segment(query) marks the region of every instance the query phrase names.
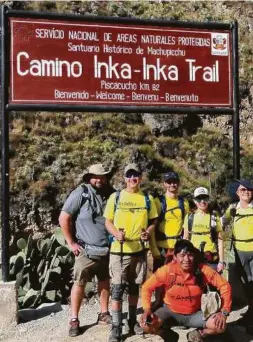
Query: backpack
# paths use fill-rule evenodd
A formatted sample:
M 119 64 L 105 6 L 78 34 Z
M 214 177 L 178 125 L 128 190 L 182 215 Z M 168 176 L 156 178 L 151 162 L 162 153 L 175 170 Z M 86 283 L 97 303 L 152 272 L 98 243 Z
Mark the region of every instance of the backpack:
M 184 220 L 185 214 L 184 200 L 180 195 L 178 198 L 178 206 L 172 208 L 167 210 L 167 206 L 166 199 L 165 195 L 158 196 L 161 203 L 161 212 L 158 219 L 161 223 L 165 218 L 166 213 L 175 209 L 180 209 L 182 214 L 182 221 Z M 156 240 L 161 241 L 167 240 L 170 239 L 178 239 L 182 238 L 182 235 L 168 237 L 164 232 L 162 232 L 158 229 L 156 229 L 155 232 Z
M 166 213 L 175 209 L 179 208 L 181 210 L 182 216 L 182 221 L 184 220 L 185 214 L 184 200 L 180 195 L 178 198 L 178 206 L 167 210 L 167 206 L 166 199 L 165 195 L 161 195 L 160 194 L 159 199 L 161 203 L 161 212 L 159 216 L 159 220 L 162 222 L 165 218 Z
M 216 211 L 212 211 L 210 214 L 210 230 L 211 238 L 212 242 L 217 243 L 218 238 L 217 227 L 217 213 Z M 191 240 L 193 223 L 194 221 L 194 213 L 190 213 L 188 217 L 188 224 L 189 240 Z M 209 232 L 207 233 L 196 233 L 199 235 L 204 235 L 209 234 Z
M 84 205 L 87 200 L 90 200 L 90 197 L 88 189 L 86 185 L 84 184 L 79 185 L 81 186 L 83 191 L 81 201 L 79 207 L 77 211 L 72 217 L 73 228 L 74 226 L 75 228 L 75 224 L 77 217 L 78 216 L 82 206 Z M 68 198 L 70 194 L 72 191 L 68 194 L 67 198 Z
M 150 199 L 148 193 L 147 193 L 143 191 L 143 192 L 145 199 L 145 210 L 146 208 L 148 212 L 149 212 L 151 208 L 151 204 Z M 114 214 L 117 209 L 118 207 L 118 205 L 120 198 L 121 191 L 116 191 L 115 199 L 114 204 Z
M 196 285 L 204 289 L 207 286 L 204 283 L 203 274 L 199 268 L 197 267 L 195 271 Z M 165 291 L 169 290 L 171 288 L 176 284 L 177 284 L 177 277 L 176 273 L 174 273 L 170 272 L 169 275 L 166 280 L 167 285 Z

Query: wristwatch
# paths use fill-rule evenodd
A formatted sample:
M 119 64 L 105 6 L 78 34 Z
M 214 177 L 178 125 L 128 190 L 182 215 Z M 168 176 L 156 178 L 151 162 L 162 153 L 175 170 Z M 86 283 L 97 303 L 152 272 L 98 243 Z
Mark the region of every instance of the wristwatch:
M 221 312 L 223 316 L 228 317 L 229 316 L 229 312 L 225 310 L 222 310 Z
M 224 261 L 219 261 L 219 263 L 224 265 L 225 269 L 226 267 L 226 262 Z

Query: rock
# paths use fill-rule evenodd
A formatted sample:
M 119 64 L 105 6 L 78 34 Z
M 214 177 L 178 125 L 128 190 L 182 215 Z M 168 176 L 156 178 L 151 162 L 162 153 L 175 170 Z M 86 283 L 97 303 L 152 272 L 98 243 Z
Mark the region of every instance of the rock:
M 52 314 L 52 313 L 56 313 L 62 311 L 62 307 L 60 303 L 44 303 L 39 306 L 39 307 L 35 309 L 31 308 L 27 309 L 23 309 L 18 311 L 18 317 L 21 322 L 26 322 L 31 320 L 35 320 Z
M 173 114 L 150 114 L 146 113 L 142 115 L 143 122 L 150 127 L 151 131 L 151 133 L 155 135 L 156 136 L 163 135 L 178 136 L 182 135 L 184 121 L 187 116 L 188 115 L 179 114 L 181 115 Z

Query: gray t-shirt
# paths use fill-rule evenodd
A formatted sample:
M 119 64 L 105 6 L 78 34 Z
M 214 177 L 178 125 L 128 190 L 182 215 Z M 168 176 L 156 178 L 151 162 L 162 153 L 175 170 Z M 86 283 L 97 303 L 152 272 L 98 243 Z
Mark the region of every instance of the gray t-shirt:
M 76 238 L 88 244 L 99 246 L 104 246 L 108 245 L 108 235 L 107 231 L 105 227 L 105 219 L 103 216 L 103 212 L 106 204 L 107 196 L 103 196 L 99 193 L 89 184 L 85 184 L 88 190 L 88 195 L 85 191 L 82 185 L 77 188 L 73 191 L 71 193 L 64 204 L 62 210 L 70 215 L 75 218 L 76 217 L 75 223 L 76 229 Z

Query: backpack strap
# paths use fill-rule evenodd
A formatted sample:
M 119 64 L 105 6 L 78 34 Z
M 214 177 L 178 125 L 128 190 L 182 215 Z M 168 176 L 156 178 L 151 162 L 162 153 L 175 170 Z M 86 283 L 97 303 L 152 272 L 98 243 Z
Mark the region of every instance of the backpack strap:
M 213 210 L 210 214 L 210 230 L 212 242 L 217 243 L 218 238 L 217 229 L 217 212 Z
M 149 211 L 150 211 L 151 206 L 150 197 L 149 199 L 149 194 L 143 191 L 143 192 L 145 199 L 145 206 L 148 212 Z M 116 193 L 114 203 L 114 213 L 117 209 L 120 198 L 121 191 L 117 190 L 119 191 L 116 191 Z
M 189 235 L 188 239 L 191 240 L 192 234 L 192 230 L 194 219 L 194 213 L 190 213 L 188 216 L 188 231 Z
M 144 191 L 143 191 L 145 198 L 145 202 L 147 211 L 150 211 L 151 207 L 151 204 L 149 194 Z
M 237 210 L 236 210 L 238 202 L 236 203 L 232 203 L 230 207 L 230 215 L 233 219 L 233 221 L 237 213 Z
M 120 197 L 121 191 L 119 190 L 117 190 L 115 195 L 114 206 L 114 214 L 117 209 Z
M 159 216 L 159 220 L 162 221 L 164 220 L 167 209 L 167 206 L 166 199 L 165 195 L 160 195 L 159 198 L 161 205 L 161 212 Z
M 168 272 L 167 278 L 166 279 L 166 283 L 167 285 L 165 291 L 169 290 L 171 288 L 175 285 L 177 284 L 177 277 L 176 273 L 172 271 L 173 272 Z M 203 276 L 203 274 L 199 268 L 199 266 L 196 270 L 194 276 L 195 274 L 196 285 L 203 289 L 205 286 Z M 169 265 L 171 265 L 170 263 Z
M 210 228 L 211 238 L 214 243 L 218 242 L 217 241 L 217 213 L 216 211 L 212 211 L 210 214 Z M 194 219 L 194 213 L 190 213 L 188 217 L 188 227 L 189 239 L 190 241 L 193 233 L 192 232 L 192 231 Z M 209 233 L 195 233 L 193 234 L 200 235 L 205 235 Z
M 165 195 L 160 195 L 159 198 L 161 205 L 161 212 L 159 216 L 159 220 L 162 221 L 164 220 L 165 216 L 166 213 L 175 209 L 179 208 L 181 210 L 182 216 L 182 221 L 184 220 L 185 214 L 185 210 L 184 201 L 183 197 L 179 196 L 178 199 L 178 206 L 173 208 L 171 208 L 167 210 L 167 206 L 166 197 Z
M 237 221 L 245 217 L 248 217 L 253 216 L 253 214 L 244 214 L 246 215 L 237 214 L 237 206 L 238 202 L 236 203 L 231 204 L 230 209 L 230 215 L 232 218 L 234 222 L 236 217 L 237 217 L 237 218 L 236 222 Z
M 90 202 L 90 197 L 88 188 L 85 184 L 81 184 L 82 190 L 83 191 L 82 194 L 81 200 L 77 211 L 76 212 L 73 216 L 72 218 L 72 222 L 74 222 L 74 224 L 79 214 L 82 207 L 86 202 L 88 199 Z
M 178 198 L 179 206 L 180 211 L 181 209 L 182 215 L 182 221 L 184 221 L 185 214 L 185 210 L 184 201 L 183 197 L 179 196 Z

